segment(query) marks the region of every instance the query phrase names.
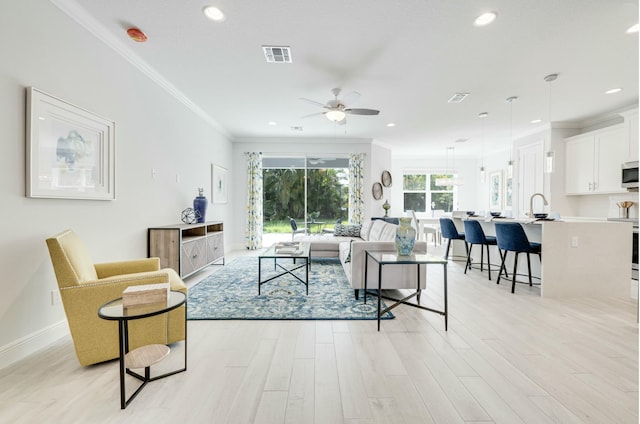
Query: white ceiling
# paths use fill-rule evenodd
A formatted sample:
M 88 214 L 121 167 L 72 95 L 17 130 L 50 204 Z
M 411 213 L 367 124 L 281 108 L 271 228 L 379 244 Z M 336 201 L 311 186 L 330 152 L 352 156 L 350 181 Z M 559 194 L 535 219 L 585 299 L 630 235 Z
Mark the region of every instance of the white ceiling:
M 460 154 L 478 154 L 482 143 L 482 123 L 477 113 L 489 112 L 485 122 L 485 150 L 508 148 L 510 138 L 510 108 L 505 99 L 513 95 L 519 98 L 513 105 L 513 133 L 515 137 L 541 129 L 550 118 L 554 121 L 583 121 L 612 110 L 623 109 L 638 102 L 638 34 L 625 34 L 625 30 L 638 21 L 638 1 L 620 0 L 188 0 L 50 0 L 174 92 L 179 97 L 226 130 L 233 139 L 310 137 L 371 138 L 388 145 L 401 154 L 444 153 L 446 146 L 454 145 Z M 299 99 L 304 97 L 324 103 L 332 98 L 332 87 L 362 93 L 354 107 L 380 109 L 379 116 L 349 116 L 347 126 L 337 126 L 322 116 L 302 118 L 321 109 Z M 263 45 L 291 46 L 293 64 L 267 64 L 261 49 Z M 226 13 L 226 22 L 215 23 L 203 17 L 202 8 L 211 3 Z M 491 10 L 498 12 L 497 21 L 486 27 L 475 27 L 472 22 L 480 13 Z M 146 43 L 134 43 L 124 32 L 129 26 L 138 26 L 149 38 Z M 447 100 L 456 92 L 471 93 L 462 104 L 447 104 Z M 559 78 L 549 86 L 543 76 L 558 72 Z M 619 94 L 605 95 L 605 90 L 616 87 L 624 88 Z M 536 118 L 544 120 L 542 124 L 530 124 Z M 465 143 L 453 143 L 459 139 L 470 139 Z M 301 132 L 290 127 L 303 127 Z

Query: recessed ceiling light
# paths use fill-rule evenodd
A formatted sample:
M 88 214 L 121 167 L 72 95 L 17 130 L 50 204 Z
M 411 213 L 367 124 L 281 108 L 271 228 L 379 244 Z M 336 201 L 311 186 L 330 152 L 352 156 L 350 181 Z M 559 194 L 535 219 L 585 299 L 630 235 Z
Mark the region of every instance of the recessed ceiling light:
M 639 32 L 639 24 L 636 24 L 630 27 L 625 31 L 627 34 L 631 34 Z
M 531 120 L 530 123 L 535 124 L 540 123 L 543 121 L 540 119 L 533 119 L 535 120 Z
M 463 92 L 461 93 L 455 93 L 448 99 L 448 103 L 459 103 L 463 101 L 469 94 L 470 93 Z
M 605 94 L 612 94 L 617 93 L 623 90 L 620 88 L 612 88 L 614 89 L 610 89 L 606 91 L 605 90 Z
M 389 123 L 385 126 L 390 127 L 394 127 L 397 125 L 394 123 Z
M 277 124 L 276 122 L 272 121 L 268 122 L 268 125 L 271 126 L 276 126 Z
M 464 143 L 468 141 L 470 139 L 466 138 L 463 138 L 455 140 L 455 143 Z
M 212 6 L 204 6 L 203 11 L 204 15 L 211 20 L 217 22 L 221 22 L 225 20 L 226 18 L 224 14 L 219 8 Z
M 479 26 L 484 26 L 489 24 L 495 20 L 497 16 L 497 12 L 486 12 L 476 18 L 475 22 L 474 20 L 474 25 Z

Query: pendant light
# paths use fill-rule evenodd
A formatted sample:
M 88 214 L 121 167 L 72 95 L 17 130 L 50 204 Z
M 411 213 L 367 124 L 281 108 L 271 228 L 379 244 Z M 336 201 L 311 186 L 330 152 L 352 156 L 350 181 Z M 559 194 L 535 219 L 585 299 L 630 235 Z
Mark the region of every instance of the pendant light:
M 552 119 L 551 110 L 551 103 L 552 99 L 551 94 L 551 83 L 557 79 L 558 74 L 551 74 L 544 77 L 544 80 L 549 83 L 548 112 L 550 131 L 551 132 Z M 554 152 L 551 150 L 547 150 L 545 156 L 544 169 L 545 173 L 553 173 L 554 169 Z
M 507 179 L 513 178 L 513 174 L 514 162 L 512 158 L 513 144 L 513 101 L 517 100 L 517 96 L 511 96 L 505 100 L 510 103 L 510 139 L 509 156 L 509 160 L 507 166 Z
M 445 174 L 452 174 L 444 178 L 438 178 L 434 181 L 436 186 L 458 186 L 463 185 L 463 178 L 453 175 L 455 171 L 455 148 L 452 146 L 447 146 L 446 149 L 446 163 Z M 448 166 L 449 160 L 449 151 L 452 155 L 452 169 L 450 170 Z
M 482 134 L 481 159 L 480 176 L 480 180 L 483 184 L 486 180 L 486 171 L 484 165 L 484 147 L 485 131 L 485 127 L 484 118 L 488 117 L 488 112 L 481 112 L 478 116 L 482 121 Z

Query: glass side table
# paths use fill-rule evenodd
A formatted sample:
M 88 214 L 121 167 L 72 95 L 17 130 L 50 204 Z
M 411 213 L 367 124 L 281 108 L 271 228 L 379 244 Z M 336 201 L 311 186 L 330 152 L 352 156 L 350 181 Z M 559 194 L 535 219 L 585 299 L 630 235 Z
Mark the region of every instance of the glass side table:
M 152 378 L 150 372 L 151 365 L 156 364 L 169 355 L 170 350 L 168 346 L 160 344 L 152 344 L 129 351 L 128 328 L 128 321 L 146 318 L 166 313 L 186 304 L 187 298 L 184 293 L 177 291 L 170 291 L 167 303 L 142 305 L 134 307 L 124 308 L 122 302 L 122 298 L 115 299 L 101 306 L 98 311 L 98 315 L 101 319 L 118 321 L 119 335 L 120 388 L 121 409 L 125 409 L 128 405 L 149 382 L 186 371 L 187 367 L 187 332 L 186 305 L 185 309 L 184 367 Z M 125 374 L 128 374 L 143 382 L 127 400 L 125 390 Z M 145 368 L 144 376 L 139 374 L 130 369 Z
M 378 312 L 377 322 L 379 332 L 380 329 L 381 316 L 397 306 L 403 304 L 436 313 L 444 316 L 445 326 L 445 332 L 448 325 L 447 296 L 447 270 L 448 260 L 444 258 L 428 254 L 414 254 L 407 256 L 401 256 L 394 252 L 374 251 L 366 250 L 365 261 L 364 292 L 364 301 L 366 304 L 368 260 L 372 260 L 378 264 L 377 312 Z M 417 275 L 416 291 L 401 299 L 394 298 L 386 295 L 382 295 L 382 268 L 386 265 L 416 265 Z M 444 289 L 444 307 L 442 311 L 419 305 L 421 292 L 420 287 L 420 265 L 424 265 L 428 266 L 434 264 L 443 265 L 444 269 L 443 279 Z M 381 311 L 381 298 L 396 301 Z M 417 297 L 418 304 L 407 301 L 413 297 Z

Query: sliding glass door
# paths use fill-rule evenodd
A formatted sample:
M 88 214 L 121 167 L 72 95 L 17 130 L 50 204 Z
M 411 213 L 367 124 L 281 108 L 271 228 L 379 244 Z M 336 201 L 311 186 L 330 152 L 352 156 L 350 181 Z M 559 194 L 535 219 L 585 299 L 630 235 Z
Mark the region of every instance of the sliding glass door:
M 265 232 L 286 232 L 289 227 L 289 218 L 295 219 L 299 227 L 307 227 L 310 232 L 321 232 L 326 229 L 333 228 L 334 222 L 346 220 L 348 213 L 348 169 L 349 159 L 345 157 L 263 157 L 263 211 Z

